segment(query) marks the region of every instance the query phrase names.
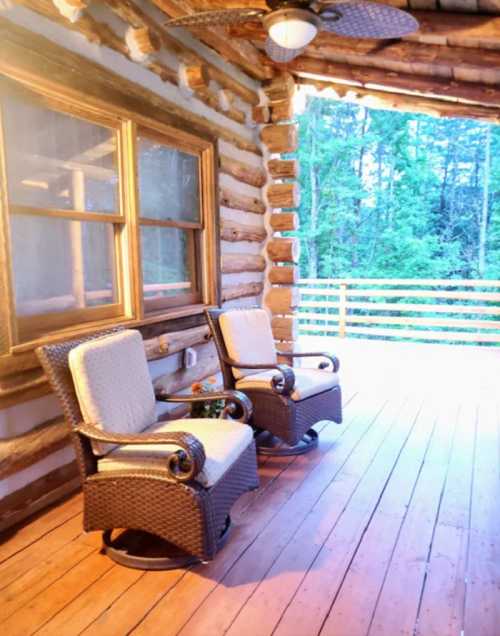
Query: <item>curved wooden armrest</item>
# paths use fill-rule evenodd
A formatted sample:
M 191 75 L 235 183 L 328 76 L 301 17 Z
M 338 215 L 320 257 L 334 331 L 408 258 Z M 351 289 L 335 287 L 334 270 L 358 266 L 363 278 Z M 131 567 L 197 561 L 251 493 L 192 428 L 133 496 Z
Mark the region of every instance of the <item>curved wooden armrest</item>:
M 206 457 L 203 445 L 195 436 L 189 433 L 176 431 L 155 433 L 123 434 L 104 431 L 93 424 L 81 423 L 74 430 L 78 433 L 92 440 L 107 443 L 125 445 L 151 445 L 156 444 L 175 445 L 182 449 L 171 453 L 166 459 L 167 464 L 166 468 L 170 476 L 177 481 L 189 481 L 201 472 L 205 463 Z
M 259 370 L 269 370 L 276 369 L 279 373 L 272 377 L 271 382 L 273 390 L 283 396 L 290 396 L 293 391 L 295 384 L 295 375 L 292 368 L 286 365 L 278 364 L 251 364 L 239 363 L 228 357 L 224 357 L 224 362 L 236 368 Z
M 253 409 L 250 399 L 243 393 L 239 391 L 227 390 L 226 391 L 208 392 L 195 395 L 170 395 L 161 391 L 156 394 L 156 399 L 163 402 L 184 403 L 206 402 L 223 400 L 226 403 L 222 413 L 222 418 L 226 418 L 230 417 L 243 423 L 249 422 Z
M 340 362 L 338 358 L 332 354 L 330 354 L 323 352 L 280 352 L 279 355 L 285 357 L 293 358 L 306 357 L 323 357 L 328 358 L 329 362 L 324 361 L 319 363 L 318 368 L 322 369 L 326 369 L 331 363 L 332 367 L 332 372 L 337 373 L 340 367 Z

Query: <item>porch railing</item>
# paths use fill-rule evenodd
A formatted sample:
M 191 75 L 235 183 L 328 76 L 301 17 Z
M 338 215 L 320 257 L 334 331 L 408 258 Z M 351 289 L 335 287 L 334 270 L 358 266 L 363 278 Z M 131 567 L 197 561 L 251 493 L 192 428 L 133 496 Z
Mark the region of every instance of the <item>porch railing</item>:
M 386 338 L 474 343 L 500 343 L 500 280 L 373 279 L 301 279 L 299 283 L 301 294 L 299 310 L 299 321 L 300 333 L 305 334 L 348 336 L 372 336 Z

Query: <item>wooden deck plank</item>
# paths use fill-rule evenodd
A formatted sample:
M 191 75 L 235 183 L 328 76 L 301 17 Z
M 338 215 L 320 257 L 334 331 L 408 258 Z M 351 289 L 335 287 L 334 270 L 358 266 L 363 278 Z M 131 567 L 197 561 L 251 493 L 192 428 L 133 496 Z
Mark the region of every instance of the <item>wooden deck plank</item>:
M 340 427 L 331 425 L 323 431 L 318 448 L 305 455 L 298 456 L 248 512 L 245 517 L 235 528 L 231 540 L 215 561 L 205 566 L 198 567 L 189 572 L 172 591 L 167 594 L 132 634 L 158 634 L 165 636 L 178 633 L 200 605 L 266 527 L 293 496 L 295 492 L 324 457 L 334 449 L 336 453 L 343 448 L 352 449 L 361 439 L 365 430 L 363 427 L 357 428 L 356 423 L 359 418 L 355 417 Z M 383 399 L 364 405 L 366 412 L 377 412 L 383 404 Z
M 45 592 L 49 586 L 60 578 L 93 551 L 91 547 L 83 543 L 71 542 L 60 550 L 53 556 L 43 561 L 10 584 L 0 592 L 0 623 L 5 620 L 16 611 L 24 606 L 37 596 Z
M 89 557 L 85 558 L 69 571 L 47 588 L 44 593 L 37 596 L 31 601 L 13 614 L 1 625 L 3 633 L 9 636 L 25 636 L 30 635 L 42 628 L 47 622 L 82 593 L 88 587 L 106 572 L 113 567 L 113 562 L 94 551 Z
M 473 489 L 467 574 L 466 601 L 465 605 L 464 632 L 476 636 L 498 636 L 500 629 L 500 504 L 499 491 L 498 430 L 497 419 L 498 415 L 493 404 L 482 404 L 479 409 L 475 464 L 473 480 Z
M 400 455 L 408 441 L 415 423 L 415 416 L 418 409 L 415 405 L 409 405 L 409 409 L 402 412 L 393 424 L 389 437 L 342 514 L 301 583 L 273 633 L 279 636 L 294 634 L 298 636 L 319 633 L 330 609 L 331 605 L 360 542 L 377 507 L 380 495 L 385 489 Z
M 152 571 L 146 572 L 103 612 L 82 632 L 82 636 L 122 636 L 129 633 L 161 599 L 185 574 L 185 570 L 172 570 L 161 572 Z
M 0 564 L 6 560 L 35 542 L 47 533 L 61 525 L 67 520 L 81 512 L 82 504 L 82 495 L 78 494 L 70 499 L 63 502 L 40 514 L 28 523 L 13 529 L 5 531 L 0 538 L 4 542 L 0 544 Z
M 82 534 L 82 521 L 83 515 L 80 513 L 58 526 L 35 542 L 24 549 L 18 552 L 0 564 L 0 591 L 7 586 L 56 552 L 68 543 L 72 541 Z
M 230 626 L 232 621 L 260 582 L 275 565 L 281 553 L 290 545 L 297 533 L 302 536 L 301 528 L 319 501 L 324 497 L 332 504 L 334 499 L 333 492 L 337 492 L 338 515 L 346 504 L 351 494 L 381 448 L 391 427 L 391 418 L 381 421 L 385 411 L 376 420 L 377 425 L 372 425 L 353 450 L 344 455 L 341 449 L 336 449 L 320 463 L 296 492 L 294 496 L 269 525 L 223 580 L 217 589 L 207 598 L 180 633 L 184 636 L 194 636 L 210 633 L 224 633 Z M 318 523 L 318 517 L 314 516 L 312 524 L 307 524 L 306 536 L 312 539 L 312 534 Z M 298 567 L 300 571 L 298 564 L 287 560 L 287 569 Z M 259 624 L 259 631 L 263 629 L 262 623 L 251 621 L 250 629 Z M 301 541 L 301 548 L 306 551 L 305 544 Z
M 54 634 L 79 634 L 104 612 L 107 608 L 139 579 L 143 573 L 139 570 L 121 567 L 115 565 L 89 586 L 54 616 L 36 633 L 40 636 L 54 636 Z
M 320 551 L 329 535 L 378 455 L 383 449 L 384 445 L 394 423 L 400 415 L 405 404 L 401 404 L 397 409 L 384 411 L 381 415 L 374 435 L 366 434 L 363 441 L 342 466 L 315 504 L 300 527 L 259 584 L 228 630 L 228 634 L 234 635 L 238 634 L 245 635 L 254 633 L 255 625 L 259 626 L 259 634 L 270 634 Z M 386 423 L 381 425 L 382 418 Z
M 417 624 L 417 634 L 421 636 L 454 636 L 461 633 L 463 626 L 463 612 L 465 600 L 465 574 L 468 540 L 472 474 L 475 447 L 476 413 L 476 406 L 466 405 L 460 411 L 456 438 L 451 457 L 448 478 L 444 492 L 432 546 Z
M 439 436 L 434 435 L 436 422 L 436 410 L 434 405 L 428 405 L 427 409 L 419 413 L 411 436 L 401 453 L 386 489 L 383 493 L 373 516 L 356 553 L 321 631 L 323 636 L 365 636 L 370 624 L 373 611 L 404 520 L 413 497 L 418 479 L 426 461 L 435 451 L 436 445 L 441 445 L 442 441 Z
M 446 481 L 456 427 L 457 411 L 456 406 L 449 414 L 444 407 L 437 423 L 436 434 L 441 443 L 433 445 L 433 454 L 429 455 L 419 478 L 411 504 L 404 521 L 374 612 L 369 634 L 380 636 L 391 636 L 396 633 L 402 636 L 413 636 L 417 617 L 420 599 L 426 572 L 428 557 L 443 491 Z

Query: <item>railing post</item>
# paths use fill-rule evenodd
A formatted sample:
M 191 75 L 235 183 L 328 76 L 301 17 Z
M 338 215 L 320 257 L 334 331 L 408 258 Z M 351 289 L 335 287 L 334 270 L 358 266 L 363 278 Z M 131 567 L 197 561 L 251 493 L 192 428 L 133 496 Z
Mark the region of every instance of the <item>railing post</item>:
M 346 315 L 347 287 L 347 283 L 340 283 L 339 304 L 339 337 L 344 338 L 346 334 Z

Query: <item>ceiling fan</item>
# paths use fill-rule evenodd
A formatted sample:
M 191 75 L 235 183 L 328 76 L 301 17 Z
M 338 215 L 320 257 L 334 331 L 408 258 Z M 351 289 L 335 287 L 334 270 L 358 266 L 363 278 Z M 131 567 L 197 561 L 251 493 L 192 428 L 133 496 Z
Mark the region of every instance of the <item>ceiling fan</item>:
M 365 0 L 266 0 L 267 9 L 253 8 L 235 8 L 206 11 L 170 20 L 166 23 L 166 27 L 195 27 L 226 26 L 234 24 L 250 22 L 261 22 L 268 33 L 265 48 L 267 55 L 274 61 L 280 63 L 289 62 L 302 53 L 306 46 L 315 38 L 319 31 L 331 32 L 345 37 L 360 38 L 389 39 L 402 37 L 416 31 L 419 27 L 418 21 L 408 13 L 391 6 Z

